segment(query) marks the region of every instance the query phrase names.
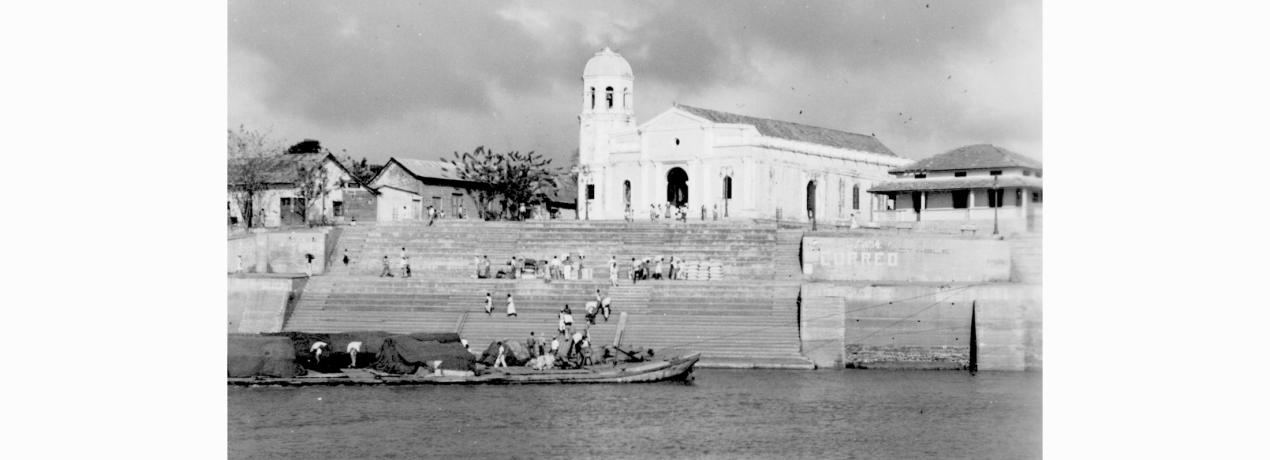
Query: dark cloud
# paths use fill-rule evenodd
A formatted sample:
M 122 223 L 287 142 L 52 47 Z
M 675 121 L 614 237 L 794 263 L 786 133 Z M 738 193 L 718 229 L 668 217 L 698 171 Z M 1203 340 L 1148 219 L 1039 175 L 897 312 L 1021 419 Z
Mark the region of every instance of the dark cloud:
M 352 151 L 383 159 L 390 155 L 429 157 L 482 144 L 545 152 L 565 161 L 576 146 L 576 100 L 581 68 L 598 47 L 611 44 L 630 60 L 636 76 L 638 114 L 644 121 L 674 101 L 878 135 L 889 147 L 908 157 L 922 157 L 957 147 L 959 142 L 992 142 L 1040 157 L 1040 2 L 982 1 L 941 2 L 915 1 L 741 1 L 624 3 L 439 2 L 383 3 L 323 2 L 230 2 L 230 124 L 254 123 L 280 126 L 283 136 L 333 139 Z

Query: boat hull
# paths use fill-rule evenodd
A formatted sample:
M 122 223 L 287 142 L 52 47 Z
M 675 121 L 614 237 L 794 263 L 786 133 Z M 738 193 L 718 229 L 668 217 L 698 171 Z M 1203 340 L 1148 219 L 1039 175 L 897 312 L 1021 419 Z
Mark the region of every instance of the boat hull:
M 645 363 L 638 363 L 606 368 L 600 367 L 576 370 L 533 371 L 522 368 L 494 371 L 477 376 L 393 375 L 367 373 L 357 376 L 345 374 L 282 378 L 228 378 L 228 384 L 238 386 L 324 386 L 347 385 L 416 385 L 475 384 L 593 384 L 616 383 L 650 383 L 668 381 L 690 381 L 693 367 L 700 358 L 699 352 L 685 356 Z

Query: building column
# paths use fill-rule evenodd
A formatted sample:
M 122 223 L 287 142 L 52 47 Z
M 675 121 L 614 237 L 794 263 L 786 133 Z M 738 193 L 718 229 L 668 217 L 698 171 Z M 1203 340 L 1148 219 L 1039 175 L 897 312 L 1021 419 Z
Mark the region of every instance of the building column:
M 920 197 L 920 206 L 921 210 L 925 211 L 927 208 L 927 192 L 922 191 Z
M 968 198 L 967 211 L 966 215 L 968 220 L 973 217 L 973 210 L 975 206 L 975 194 L 973 189 L 971 189 L 968 194 Z M 992 202 L 990 198 L 989 203 Z

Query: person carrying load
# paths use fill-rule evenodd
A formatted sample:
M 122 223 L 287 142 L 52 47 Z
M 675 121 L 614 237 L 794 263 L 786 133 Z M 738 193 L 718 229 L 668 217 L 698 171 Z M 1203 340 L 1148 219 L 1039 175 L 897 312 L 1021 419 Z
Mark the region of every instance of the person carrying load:
M 348 345 L 346 350 L 350 357 L 351 361 L 350 367 L 355 368 L 356 366 L 356 359 L 357 355 L 361 350 L 364 342 L 358 341 L 351 341 Z
M 321 341 L 316 341 L 311 345 L 310 350 L 314 355 L 315 363 L 320 363 L 321 356 L 324 350 L 328 350 L 328 343 Z

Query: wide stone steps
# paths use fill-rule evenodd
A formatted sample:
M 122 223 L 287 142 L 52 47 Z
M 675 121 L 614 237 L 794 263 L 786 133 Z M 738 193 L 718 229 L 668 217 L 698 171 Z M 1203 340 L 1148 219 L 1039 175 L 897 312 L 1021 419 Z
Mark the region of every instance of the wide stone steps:
M 606 282 L 569 281 L 551 282 L 524 280 L 409 280 L 345 276 L 319 276 L 311 279 L 284 329 L 295 331 L 330 332 L 361 330 L 382 330 L 392 332 L 459 331 L 475 351 L 498 339 L 524 340 L 530 331 L 549 337 L 556 332 L 558 310 L 567 302 L 573 309 L 576 327 L 589 328 L 596 345 L 611 344 L 621 312 L 628 314 L 622 344 L 659 349 L 676 348 L 703 352 L 703 366 L 737 367 L 761 366 L 807 368 L 809 363 L 800 353 L 796 321 L 797 284 L 770 281 L 722 282 L 658 281 L 609 288 Z M 613 316 L 592 326 L 585 323 L 584 303 L 593 299 L 597 287 L 613 300 Z M 516 299 L 518 317 L 506 318 L 503 299 L 509 291 Z M 484 292 L 494 293 L 494 311 L 488 317 L 483 310 Z
M 431 278 L 466 278 L 475 274 L 475 256 L 488 256 L 496 269 L 512 256 L 549 260 L 551 255 L 582 254 L 587 256 L 586 266 L 592 270 L 594 279 L 608 278 L 607 260 L 613 255 L 623 263 L 618 277 L 628 276 L 629 260 L 672 256 L 687 262 L 689 276 L 699 279 L 771 279 L 776 276 L 790 277 L 790 271 L 797 272 L 797 263 L 780 262 L 788 248 L 780 246 L 775 226 L 746 224 L 735 222 L 693 225 L 629 224 L 622 222 L 511 222 L 448 221 L 431 227 L 416 223 L 346 227 L 337 245 L 330 275 L 378 274 L 382 268 L 382 258 L 388 255 L 390 267 L 395 273 L 402 247 L 411 258 L 411 268 L 416 275 Z M 352 260 L 346 268 L 340 261 L 346 248 Z

